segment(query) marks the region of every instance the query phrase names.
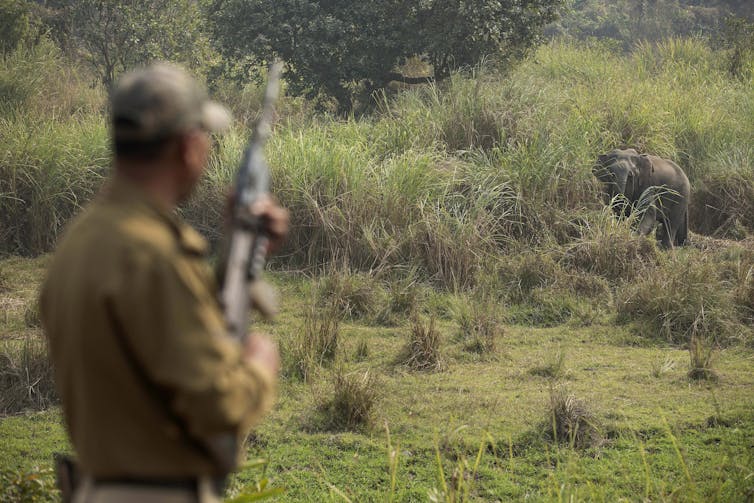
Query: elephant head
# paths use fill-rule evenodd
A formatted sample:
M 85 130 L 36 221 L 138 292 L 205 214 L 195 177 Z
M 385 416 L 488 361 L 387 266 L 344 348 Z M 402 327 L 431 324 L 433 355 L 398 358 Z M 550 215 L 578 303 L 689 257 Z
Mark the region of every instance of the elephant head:
M 650 182 L 654 169 L 651 161 L 647 155 L 639 155 L 635 149 L 621 150 L 617 149 L 599 156 L 597 161 L 592 170 L 594 174 L 604 185 L 604 198 L 606 204 L 610 204 L 616 196 L 621 195 L 625 198 L 624 203 L 633 204 L 638 200 L 645 189 L 650 186 Z M 621 214 L 625 208 L 621 208 Z

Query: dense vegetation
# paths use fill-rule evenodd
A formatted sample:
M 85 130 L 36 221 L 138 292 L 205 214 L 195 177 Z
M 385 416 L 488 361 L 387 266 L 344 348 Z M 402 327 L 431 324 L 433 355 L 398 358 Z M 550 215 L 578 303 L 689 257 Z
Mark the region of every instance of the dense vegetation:
M 443 81 L 375 93 L 372 113 L 347 118 L 322 113 L 313 102 L 289 93 L 283 98 L 268 153 L 276 196 L 294 213 L 290 242 L 271 265 L 285 304 L 278 324 L 264 327 L 279 338 L 285 362 L 280 406 L 249 442 L 249 453 L 269 459 L 271 464 L 243 471 L 231 490 L 266 475 L 294 501 L 350 498 L 355 501 L 476 500 L 574 500 L 741 501 L 754 492 L 751 403 L 754 320 L 754 62 L 750 24 L 739 19 L 728 38 L 663 37 L 650 41 L 556 38 L 505 69 L 494 59 L 452 73 Z M 95 193 L 110 171 L 103 75 L 94 59 L 72 55 L 70 46 L 39 31 L 41 17 L 31 12 L 24 22 L 0 26 L 4 34 L 0 82 L 0 414 L 27 413 L 0 420 L 0 497 L 49 499 L 49 452 L 67 448 L 56 409 L 34 414 L 56 402 L 34 300 L 46 259 L 64 225 Z M 618 222 L 602 204 L 591 167 L 598 153 L 626 146 L 676 160 L 692 180 L 691 245 L 661 252 L 652 239 L 632 235 L 630 221 Z M 194 198 L 181 208 L 185 217 L 216 243 L 222 202 L 260 100 L 259 83 L 238 84 L 234 76 L 244 64 L 193 64 L 239 118 L 231 132 L 218 139 L 207 175 Z M 608 3 L 576 2 L 574 15 L 599 5 Z M 0 1 L 2 13 L 22 3 Z M 561 21 L 585 25 L 586 15 Z M 44 1 L 48 18 L 59 4 Z M 746 3 L 727 2 L 745 15 Z M 657 1 L 655 7 L 692 4 Z

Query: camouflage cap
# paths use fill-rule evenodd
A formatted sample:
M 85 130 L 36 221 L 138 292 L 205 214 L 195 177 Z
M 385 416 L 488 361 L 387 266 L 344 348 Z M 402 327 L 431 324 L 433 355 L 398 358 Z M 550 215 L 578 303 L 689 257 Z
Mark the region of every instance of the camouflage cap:
M 127 73 L 120 78 L 111 95 L 111 110 L 112 132 L 115 142 L 151 142 L 169 138 L 177 134 L 197 128 L 219 133 L 230 125 L 231 115 L 228 109 L 216 102 L 210 100 L 204 87 L 183 69 L 175 65 L 162 62 Z

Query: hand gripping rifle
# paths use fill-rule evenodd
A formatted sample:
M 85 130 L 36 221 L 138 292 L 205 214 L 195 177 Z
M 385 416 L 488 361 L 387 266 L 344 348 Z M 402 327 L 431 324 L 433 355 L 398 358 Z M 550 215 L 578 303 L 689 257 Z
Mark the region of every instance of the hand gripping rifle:
M 279 84 L 282 65 L 281 61 L 275 61 L 270 68 L 261 113 L 244 154 L 236 176 L 234 196 L 232 200 L 231 221 L 231 230 L 228 242 L 225 270 L 222 274 L 222 286 L 220 297 L 230 335 L 237 340 L 242 340 L 246 337 L 249 309 L 253 307 L 269 318 L 274 310 L 272 292 L 264 287 L 261 278 L 267 251 L 268 237 L 264 231 L 262 218 L 251 213 L 251 209 L 255 202 L 268 193 L 269 183 L 269 173 L 264 154 L 264 146 L 271 133 L 274 108 L 279 92 Z

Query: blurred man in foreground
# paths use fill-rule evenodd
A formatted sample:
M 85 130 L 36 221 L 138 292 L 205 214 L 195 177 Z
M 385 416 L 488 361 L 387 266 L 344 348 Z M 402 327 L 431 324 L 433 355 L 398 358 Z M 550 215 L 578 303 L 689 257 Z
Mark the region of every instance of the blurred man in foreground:
M 274 398 L 279 364 L 278 350 L 268 337 L 252 334 L 241 345 L 227 337 L 223 315 L 217 300 L 217 286 L 207 263 L 208 246 L 204 239 L 174 213 L 176 206 L 190 195 L 207 165 L 212 135 L 228 127 L 231 114 L 222 106 L 209 100 L 204 89 L 181 69 L 164 63 L 126 74 L 115 87 L 111 99 L 112 136 L 115 155 L 114 174 L 96 200 L 70 224 L 58 246 L 43 287 L 40 304 L 66 423 L 82 475 L 74 502 L 219 502 L 224 480 L 232 466 L 226 459 L 239 456 L 239 441 L 270 408 Z M 268 199 L 252 210 L 264 218 L 274 247 L 288 231 L 288 213 Z

